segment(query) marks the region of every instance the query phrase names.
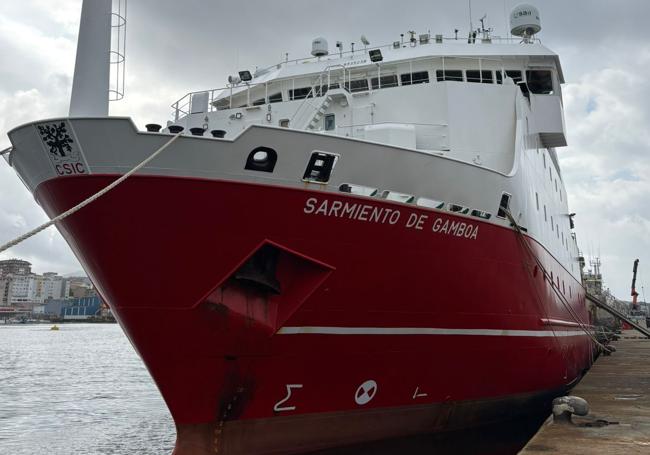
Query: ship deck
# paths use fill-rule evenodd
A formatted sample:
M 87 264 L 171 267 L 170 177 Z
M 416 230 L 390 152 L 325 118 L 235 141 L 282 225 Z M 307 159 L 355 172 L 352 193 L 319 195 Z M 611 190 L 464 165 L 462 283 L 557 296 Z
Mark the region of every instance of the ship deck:
M 624 332 L 622 339 L 613 344 L 618 350 L 610 356 L 600 358 L 572 394 L 588 400 L 591 413 L 585 417 L 573 416 L 573 425 L 554 423 L 551 417 L 519 454 L 528 455 L 545 454 L 582 455 L 586 453 L 601 454 L 650 454 L 650 340 L 637 337 L 637 332 Z

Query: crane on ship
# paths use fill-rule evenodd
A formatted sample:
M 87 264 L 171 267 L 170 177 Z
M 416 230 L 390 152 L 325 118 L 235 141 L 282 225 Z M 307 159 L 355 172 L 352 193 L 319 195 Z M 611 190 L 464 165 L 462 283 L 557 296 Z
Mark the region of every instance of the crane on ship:
M 639 259 L 635 259 L 633 267 L 633 275 L 631 288 L 632 304 L 632 312 L 636 312 L 640 310 L 637 300 L 639 295 L 636 289 L 637 270 L 638 270 Z

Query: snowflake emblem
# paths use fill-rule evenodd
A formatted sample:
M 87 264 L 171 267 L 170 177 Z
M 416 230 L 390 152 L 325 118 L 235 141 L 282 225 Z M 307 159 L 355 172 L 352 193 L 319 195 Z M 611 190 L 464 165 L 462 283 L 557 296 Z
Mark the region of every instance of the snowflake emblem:
M 65 123 L 61 122 L 60 124 L 39 125 L 38 129 L 44 143 L 50 148 L 49 152 L 56 157 L 65 158 L 67 153 L 72 153 L 72 148 L 71 146 L 74 142 L 68 133 Z

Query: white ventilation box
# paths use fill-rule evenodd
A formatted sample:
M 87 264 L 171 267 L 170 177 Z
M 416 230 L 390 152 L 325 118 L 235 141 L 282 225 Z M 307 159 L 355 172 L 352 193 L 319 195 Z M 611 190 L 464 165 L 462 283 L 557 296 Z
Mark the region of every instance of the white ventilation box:
M 196 93 L 192 95 L 191 100 L 191 114 L 197 114 L 204 113 L 208 112 L 209 92 L 199 92 L 201 93 Z

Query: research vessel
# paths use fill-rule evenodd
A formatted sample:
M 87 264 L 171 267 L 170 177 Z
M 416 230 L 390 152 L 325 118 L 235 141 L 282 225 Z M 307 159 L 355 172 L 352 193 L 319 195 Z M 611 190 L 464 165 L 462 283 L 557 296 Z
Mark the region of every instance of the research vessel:
M 123 24 L 121 13 L 111 22 L 111 0 L 84 1 L 70 116 L 24 124 L 9 133 L 12 146 L 4 156 L 52 219 L 94 196 L 91 203 L 57 221 L 58 228 L 108 304 L 153 377 L 178 427 L 175 454 L 293 454 L 393 438 L 469 428 L 518 416 L 571 389 L 594 361 L 572 217 L 558 157 L 566 143 L 562 90 L 564 77 L 558 56 L 535 39 L 541 27 L 537 8 L 520 4 L 511 12 L 512 36 L 499 38 L 483 28 L 464 37 L 409 32 L 386 46 L 372 46 L 364 36 L 364 49 L 331 48 L 323 37 L 313 41 L 311 58 L 238 71 L 224 88 L 191 93 L 172 105 L 172 120 L 140 130 L 130 118 L 108 117 L 111 54 L 119 65 L 121 52 L 111 50 L 111 29 Z

